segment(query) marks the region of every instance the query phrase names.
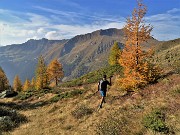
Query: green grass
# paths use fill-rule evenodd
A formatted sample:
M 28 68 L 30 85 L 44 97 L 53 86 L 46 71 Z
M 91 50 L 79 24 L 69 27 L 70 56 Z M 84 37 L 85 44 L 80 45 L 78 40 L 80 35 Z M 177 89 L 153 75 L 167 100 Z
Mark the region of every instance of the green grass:
M 120 74 L 121 74 L 122 68 L 120 65 L 113 65 L 115 66 L 110 66 L 94 71 L 82 76 L 83 77 L 78 78 L 68 82 L 66 82 L 60 85 L 60 87 L 69 87 L 80 86 L 85 84 L 89 84 L 97 82 L 101 79 L 104 74 L 108 75 L 106 76 L 109 77 L 117 73 Z
M 142 122 L 145 128 L 151 129 L 152 130 L 156 132 L 161 132 L 166 134 L 169 133 L 169 129 L 165 122 L 165 113 L 161 110 L 156 110 L 158 109 L 154 110 L 148 114 L 143 118 L 143 122 Z
M 34 92 L 30 90 L 29 91 L 23 92 L 19 92 L 15 99 L 25 100 L 33 96 L 34 94 Z
M 40 90 L 36 90 L 31 88 L 25 91 L 23 91 L 19 92 L 17 96 L 16 95 L 15 99 L 24 100 L 25 100 L 33 96 L 36 97 L 40 97 L 48 93 L 50 93 L 59 94 L 60 92 L 60 90 L 56 88 L 53 88 L 47 87 L 45 88 Z
M 70 91 L 62 93 L 56 95 L 50 99 L 50 102 L 57 102 L 61 99 L 66 98 L 71 98 L 75 96 L 80 95 L 84 92 L 80 90 L 73 90 L 71 91 Z
M 180 59 L 180 39 L 175 39 L 177 40 L 173 40 L 165 42 L 160 45 L 159 44 L 157 48 L 156 49 L 155 54 L 153 58 L 153 61 L 157 64 L 161 65 L 164 70 L 170 67 L 174 69 L 173 70 L 177 73 L 180 73 L 180 61 L 179 63 Z

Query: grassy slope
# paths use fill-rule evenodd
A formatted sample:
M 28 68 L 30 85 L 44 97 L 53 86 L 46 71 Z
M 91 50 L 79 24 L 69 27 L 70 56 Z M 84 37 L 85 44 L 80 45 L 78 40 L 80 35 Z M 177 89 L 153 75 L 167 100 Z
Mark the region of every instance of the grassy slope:
M 96 89 L 96 85 L 90 85 L 79 88 L 85 91 L 84 93 L 78 96 L 72 97 L 73 98 L 62 99 L 55 103 L 49 104 L 41 104 L 42 102 L 47 101 L 55 94 L 47 94 L 39 98 L 31 98 L 26 101 L 16 102 L 17 106 L 10 106 L 13 108 L 20 106 L 19 112 L 27 117 L 29 121 L 10 133 L 14 135 L 24 135 L 28 134 L 30 135 L 37 134 L 35 135 L 46 134 L 50 135 L 61 134 L 90 134 L 92 135 L 102 131 L 106 134 L 115 133 L 119 132 L 124 135 L 129 135 L 137 133 L 141 133 L 149 135 L 153 134 L 151 131 L 144 128 L 141 122 L 143 117 L 150 112 L 154 108 L 163 108 L 166 116 L 166 122 L 171 131 L 173 130 L 176 134 L 180 134 L 180 103 L 179 95 L 180 87 L 179 83 L 180 81 L 180 75 L 171 75 L 161 80 L 156 84 L 148 86 L 139 93 L 123 97 L 123 93 L 119 92 L 113 87 L 109 90 L 107 98 L 107 102 L 100 111 L 96 111 L 100 97 L 98 93 L 92 96 Z M 86 113 L 87 109 L 82 109 L 83 104 L 90 110 L 90 113 Z M 72 115 L 74 111 L 78 115 Z M 119 128 L 121 130 L 116 131 L 115 128 Z M 114 124 L 113 120 L 119 124 Z M 0 102 L 6 102 L 1 99 Z M 78 110 L 82 110 L 79 113 Z M 107 129 L 111 129 L 110 131 Z
M 92 72 L 89 72 L 89 73 L 82 76 L 80 78 L 74 79 L 68 82 L 66 82 L 62 84 L 61 83 L 61 87 L 68 87 L 79 86 L 93 83 L 97 82 L 101 79 L 104 74 L 108 75 L 106 76 L 109 77 L 115 74 L 120 74 L 122 70 L 122 67 L 119 65 L 115 65 L 113 66 L 108 66 Z
M 157 51 L 156 52 L 155 59 L 154 57 L 155 62 L 159 63 L 160 64 L 162 65 L 160 66 L 167 67 L 171 67 L 175 64 L 173 63 L 178 63 L 176 62 L 180 63 L 180 37 L 179 39 L 168 41 L 161 44 L 156 48 Z
M 180 76 L 177 74 L 170 74 L 159 80 L 158 83 L 150 85 L 135 94 L 123 96 L 125 94 L 117 90 L 115 86 L 111 87 L 108 93 L 107 102 L 101 110 L 97 111 L 97 106 L 98 106 L 100 97 L 99 94 L 94 94 L 97 89 L 97 84 L 92 84 L 84 83 L 86 84 L 73 88 L 82 90 L 84 94 L 82 94 L 61 99 L 57 102 L 49 103 L 50 99 L 57 95 L 51 93 L 43 95 L 40 98 L 36 97 L 32 97 L 26 100 L 22 101 L 6 100 L 0 99 L 0 103 L 5 103 L 9 102 L 9 104 L 16 103 L 11 106 L 7 105 L 8 109 L 9 108 L 17 109 L 19 112 L 27 117 L 29 121 L 25 124 L 24 124 L 9 133 L 15 135 L 24 135 L 28 134 L 30 135 L 37 134 L 35 135 L 46 134 L 50 135 L 63 134 L 67 135 L 71 134 L 75 135 L 88 134 L 92 135 L 95 134 L 108 134 L 137 135 L 153 135 L 154 133 L 150 130 L 145 128 L 142 123 L 144 117 L 155 109 L 161 109 L 165 115 L 165 122 L 171 134 L 180 134 L 180 98 L 179 100 L 180 92 Z M 173 61 L 179 59 L 179 52 L 180 48 L 179 43 L 179 39 L 178 42 L 172 45 L 165 44 L 165 48 L 160 48 L 161 51 L 158 52 L 159 62 L 164 66 L 170 65 L 171 61 L 171 57 L 166 60 L 166 54 L 170 52 L 173 57 Z M 60 90 L 65 92 L 71 90 L 72 88 L 63 89 L 63 91 L 61 87 Z M 156 133 L 160 135 L 162 133 Z

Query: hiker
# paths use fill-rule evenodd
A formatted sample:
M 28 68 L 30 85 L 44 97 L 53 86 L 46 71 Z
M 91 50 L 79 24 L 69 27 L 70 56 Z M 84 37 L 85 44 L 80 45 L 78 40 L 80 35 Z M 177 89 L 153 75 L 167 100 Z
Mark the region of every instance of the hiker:
M 98 83 L 98 92 L 99 90 L 102 97 L 101 104 L 100 102 L 99 108 L 102 108 L 102 104 L 105 103 L 106 103 L 105 100 L 107 89 L 107 85 L 111 86 L 111 81 L 112 75 L 110 78 L 110 82 L 107 80 L 106 75 L 103 75 L 103 79 Z

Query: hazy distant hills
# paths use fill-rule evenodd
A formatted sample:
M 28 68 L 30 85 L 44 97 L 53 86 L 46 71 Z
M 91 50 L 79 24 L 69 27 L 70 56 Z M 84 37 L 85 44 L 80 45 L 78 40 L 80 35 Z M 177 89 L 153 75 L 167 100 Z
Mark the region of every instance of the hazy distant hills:
M 18 74 L 23 81 L 27 78 L 31 79 L 34 75 L 35 67 L 37 63 L 38 56 L 42 54 L 44 56 L 47 63 L 54 58 L 58 58 L 63 65 L 65 74 L 65 79 L 69 79 L 78 77 L 88 72 L 98 69 L 107 65 L 107 60 L 109 53 L 110 48 L 116 40 L 118 42 L 120 47 L 123 47 L 124 39 L 124 35 L 122 29 L 111 28 L 106 30 L 100 30 L 90 33 L 83 35 L 77 35 L 71 39 L 65 40 L 49 40 L 45 39 L 37 40 L 30 40 L 22 44 L 12 45 L 0 47 L 0 65 L 5 71 L 12 84 L 15 75 Z M 151 44 L 155 45 L 160 43 L 155 39 L 151 38 L 146 45 Z
M 6 73 L 11 83 L 14 78 L 14 77 L 17 73 L 24 81 L 27 78 L 31 79 L 32 78 L 34 74 L 34 70 L 37 62 L 37 59 L 40 54 L 44 54 L 49 51 L 54 47 L 58 45 L 60 45 L 66 42 L 66 40 L 55 41 L 51 41 L 46 39 L 36 40 L 34 40 L 32 39 L 22 44 L 12 45 L 1 47 L 0 48 L 0 64 Z

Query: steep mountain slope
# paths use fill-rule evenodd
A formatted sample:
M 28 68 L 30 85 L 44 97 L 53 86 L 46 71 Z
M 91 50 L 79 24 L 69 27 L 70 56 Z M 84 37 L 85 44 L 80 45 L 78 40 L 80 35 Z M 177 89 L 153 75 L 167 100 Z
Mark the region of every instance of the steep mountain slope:
M 92 33 L 77 36 L 68 41 L 64 46 L 64 48 L 62 54 L 63 54 L 60 58 L 64 66 L 66 75 L 69 78 L 75 78 L 80 76 L 93 70 L 98 69 L 106 65 L 107 65 L 107 60 L 111 46 L 113 45 L 115 41 L 119 42 L 120 47 L 122 48 L 123 39 L 123 35 L 122 30 L 114 29 L 109 29 L 107 30 L 102 30 L 96 31 Z
M 111 46 L 113 45 L 115 41 L 118 42 L 120 47 L 123 48 L 124 38 L 123 29 L 118 29 L 112 28 L 105 30 L 98 30 L 94 32 L 83 35 L 78 35 L 71 39 L 67 40 L 59 40 L 53 41 L 45 39 L 39 40 L 30 40 L 23 44 L 0 47 L 0 65 L 2 66 L 11 82 L 16 74 L 20 76 L 23 81 L 27 78 L 31 79 L 34 74 L 35 64 L 36 66 L 38 56 L 41 54 L 45 57 L 46 62 L 48 63 L 54 58 L 58 58 L 63 65 L 65 74 L 64 80 L 66 80 L 78 77 L 84 74 L 99 68 L 103 67 L 108 64 L 107 60 Z M 160 42 L 152 38 L 144 45 L 146 46 L 150 44 L 156 44 Z
M 17 45 L 11 45 L 3 47 L 0 47 L 0 64 L 5 71 L 11 83 L 12 83 L 13 79 L 16 74 L 20 75 L 21 79 L 24 80 L 27 78 L 32 78 L 34 74 L 34 70 L 36 65 L 38 56 L 42 54 L 42 55 L 44 54 L 55 47 L 56 46 L 60 45 L 66 42 L 66 40 L 59 40 L 53 41 L 45 39 L 40 39 L 42 40 L 30 40 L 25 43 Z
M 87 73 L 100 68 L 103 67 L 109 63 L 107 62 L 110 49 L 114 42 L 118 42 L 121 49 L 122 47 L 123 49 L 124 39 L 125 39 L 122 28 L 120 29 L 110 28 L 112 29 L 100 30 L 90 33 L 83 35 L 79 35 L 74 37 L 64 44 L 63 49 L 62 47 L 58 47 L 54 50 L 48 54 L 46 55 L 46 59 L 49 60 L 53 57 L 58 57 L 63 64 L 65 72 L 65 76 L 64 80 L 68 80 L 70 79 L 79 77 L 86 73 Z M 160 42 L 152 38 L 145 44 L 145 48 L 146 47 L 151 44 L 152 46 Z
M 171 68 L 177 65 L 177 66 L 180 65 L 180 38 L 174 40 L 172 40 L 159 44 L 156 49 L 156 53 L 154 59 L 154 61 L 158 63 L 162 66 L 166 68 L 169 67 Z

